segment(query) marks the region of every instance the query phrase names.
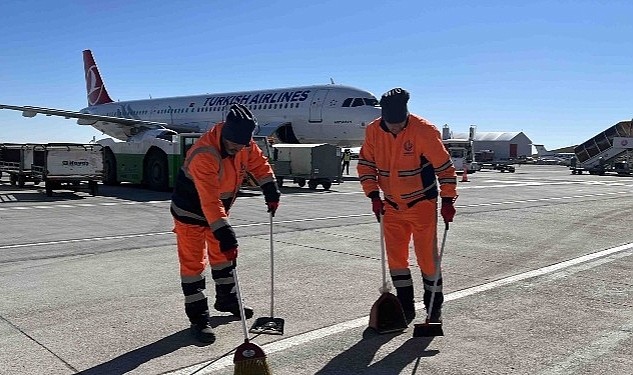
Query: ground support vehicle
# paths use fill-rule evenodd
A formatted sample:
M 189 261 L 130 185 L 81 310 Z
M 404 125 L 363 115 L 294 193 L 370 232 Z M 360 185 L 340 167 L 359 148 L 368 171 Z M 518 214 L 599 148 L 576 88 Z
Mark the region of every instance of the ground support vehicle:
M 152 190 L 167 191 L 174 187 L 178 173 L 183 164 L 187 151 L 204 133 L 176 133 L 171 131 L 161 130 L 162 133 L 147 134 L 139 138 L 131 138 L 128 142 L 116 141 L 111 138 L 103 139 L 96 142 L 104 147 L 104 177 L 103 181 L 105 185 L 117 185 L 123 182 L 142 185 Z M 253 140 L 257 143 L 267 157 L 270 155 L 268 138 L 263 136 L 253 136 Z M 256 184 L 255 179 L 248 178 L 248 185 Z
M 152 190 L 165 191 L 173 188 L 178 172 L 183 163 L 187 151 L 203 133 L 176 133 L 167 129 L 145 131 L 141 136 L 130 138 L 127 142 L 119 141 L 109 138 L 96 141 L 104 148 L 104 177 L 103 181 L 105 185 L 117 185 L 122 182 L 142 185 Z
M 493 162 L 481 163 L 480 162 L 481 168 L 482 169 L 488 169 L 497 170 L 503 173 L 504 172 L 514 173 L 516 169 L 513 162 L 509 161 L 491 161 Z
M 616 124 L 608 128 L 600 133 L 574 148 L 574 152 L 575 156 L 570 160 L 570 170 L 572 174 L 582 174 L 586 172 L 600 175 L 611 174 L 626 175 L 631 174 L 631 151 L 633 148 L 633 121 L 621 121 Z
M 330 189 L 332 183 L 340 183 L 342 180 L 342 172 L 341 149 L 336 146 L 324 143 L 322 144 L 274 144 L 272 152 L 273 153 L 272 162 L 278 185 L 282 187 L 285 180 L 289 180 L 297 184 L 301 187 L 308 185 L 309 189 L 315 190 L 319 184 L 326 190 Z
M 9 177 L 10 185 L 17 185 L 22 188 L 26 182 L 32 182 L 36 185 L 40 184 L 40 179 L 34 176 L 31 167 L 33 160 L 33 154 L 34 144 L 3 143 L 5 144 L 0 144 L 0 176 L 5 172 Z
M 475 159 L 475 156 L 473 152 L 472 139 L 444 139 L 442 142 L 449 153 L 452 161 L 457 173 L 463 173 L 465 169 L 469 175 L 481 169 L 481 167 Z
M 46 195 L 50 198 L 53 194 L 53 190 L 63 188 L 77 191 L 85 187 L 81 182 L 86 182 L 89 193 L 94 196 L 98 190 L 98 182 L 103 180 L 103 149 L 101 145 L 97 144 L 53 143 L 34 146 L 33 163 L 31 168 L 34 176 L 45 183 Z

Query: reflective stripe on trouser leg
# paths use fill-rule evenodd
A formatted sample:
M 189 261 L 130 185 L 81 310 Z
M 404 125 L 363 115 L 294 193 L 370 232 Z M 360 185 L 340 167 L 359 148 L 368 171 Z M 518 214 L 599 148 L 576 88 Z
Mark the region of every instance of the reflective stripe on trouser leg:
M 403 310 L 408 311 L 415 311 L 413 281 L 412 281 L 410 269 L 391 269 L 390 272 L 393 284 L 397 291 L 397 296 L 402 306 Z
M 237 297 L 235 287 L 235 280 L 233 274 L 235 267 L 233 262 L 229 261 L 211 266 L 211 271 L 212 277 L 215 283 L 216 297 L 216 302 L 223 304 L 231 303 L 237 301 Z
M 185 311 L 189 319 L 193 323 L 203 323 L 207 321 L 209 315 L 207 298 L 205 293 L 206 285 L 204 271 L 206 263 L 205 254 L 205 227 L 198 226 L 181 223 L 175 220 L 174 232 L 177 236 L 178 257 L 180 266 L 181 284 L 184 296 L 185 307 Z
M 191 322 L 195 324 L 201 324 L 207 321 L 209 316 L 208 301 L 205 293 L 206 285 L 206 281 L 204 275 L 199 275 L 197 276 L 181 276 L 181 284 L 185 300 L 185 312 Z

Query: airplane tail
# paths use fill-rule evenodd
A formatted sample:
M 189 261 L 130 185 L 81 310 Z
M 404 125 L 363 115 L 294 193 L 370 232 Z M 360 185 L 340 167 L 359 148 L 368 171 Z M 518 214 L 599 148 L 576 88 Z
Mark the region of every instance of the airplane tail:
M 544 145 L 540 145 L 534 144 L 534 146 L 536 150 L 538 156 L 545 156 L 547 153 L 548 155 L 548 150 L 546 149 Z
M 83 53 L 84 68 L 87 94 L 87 98 L 89 106 L 103 104 L 113 102 L 113 101 L 108 94 L 98 69 L 95 62 L 91 50 L 84 50 Z

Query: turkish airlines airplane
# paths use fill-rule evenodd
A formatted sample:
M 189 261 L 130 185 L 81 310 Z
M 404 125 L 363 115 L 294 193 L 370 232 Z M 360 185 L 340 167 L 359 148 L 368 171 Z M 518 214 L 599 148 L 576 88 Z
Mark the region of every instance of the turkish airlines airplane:
M 231 104 L 240 103 L 248 106 L 257 118 L 259 125 L 255 135 L 274 136 L 280 143 L 328 143 L 344 147 L 359 147 L 364 139 L 366 125 L 381 115 L 378 100 L 371 92 L 352 87 L 332 84 L 294 87 L 252 91 L 161 98 L 114 102 L 107 91 L 90 50 L 84 50 L 83 55 L 88 105 L 79 112 L 49 108 L 0 104 L 0 108 L 21 111 L 24 117 L 32 117 L 39 114 L 59 116 L 77 119 L 78 125 L 90 125 L 111 137 L 125 142 L 150 136 L 161 137 L 176 133 L 204 132 L 224 119 Z

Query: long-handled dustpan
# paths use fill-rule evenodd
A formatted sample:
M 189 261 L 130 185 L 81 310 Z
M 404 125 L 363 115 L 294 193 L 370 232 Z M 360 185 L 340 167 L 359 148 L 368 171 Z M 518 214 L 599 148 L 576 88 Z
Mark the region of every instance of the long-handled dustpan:
M 402 306 L 400 302 L 396 296 L 390 292 L 390 288 L 387 282 L 386 276 L 385 251 L 384 238 L 383 221 L 381 216 L 379 220 L 380 228 L 381 259 L 382 275 L 382 286 L 380 289 L 381 295 L 378 299 L 372 306 L 370 313 L 369 323 L 369 327 L 373 329 L 380 334 L 400 332 L 404 331 L 408 327 Z
M 269 367 L 264 351 L 257 345 L 249 341 L 244 308 L 239 281 L 237 269 L 237 265 L 236 263 L 233 272 L 238 303 L 240 311 L 241 323 L 244 336 L 244 343 L 243 343 L 237 347 L 234 356 L 234 363 L 235 367 L 234 371 L 234 375 L 250 375 L 254 374 L 271 375 L 272 373 Z
M 443 256 L 447 235 L 449 228 L 449 223 L 445 221 L 445 228 L 439 256 L 435 269 L 435 278 L 428 309 L 425 323 L 419 324 L 415 324 L 414 328 L 413 337 L 427 337 L 444 336 L 441 322 L 430 322 L 430 318 L 432 313 L 436 290 L 439 277 L 439 273 L 441 268 L 441 261 Z
M 274 258 L 273 235 L 273 215 L 271 212 L 270 217 L 270 261 L 270 279 L 271 283 L 270 300 L 270 316 L 257 318 L 250 330 L 251 333 L 262 334 L 283 335 L 284 331 L 284 319 L 274 317 Z

